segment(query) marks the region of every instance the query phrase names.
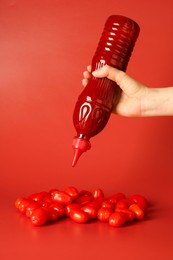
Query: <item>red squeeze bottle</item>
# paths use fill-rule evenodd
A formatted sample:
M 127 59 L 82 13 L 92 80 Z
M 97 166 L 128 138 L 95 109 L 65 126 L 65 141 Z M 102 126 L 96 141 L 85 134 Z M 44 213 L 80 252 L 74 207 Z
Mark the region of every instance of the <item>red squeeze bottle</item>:
M 74 149 L 74 156 L 72 166 L 75 166 L 82 153 L 91 148 L 90 138 L 98 134 L 106 125 L 111 114 L 116 96 L 116 91 L 114 90 L 118 87 L 116 83 L 106 78 L 95 78 L 92 74 L 87 85 L 79 96 L 78 100 L 75 106 L 73 117 L 73 122 L 78 135 L 74 137 L 72 146 Z M 121 70 L 125 71 L 134 46 L 140 30 L 138 24 L 134 21 L 126 17 L 118 15 L 112 15 L 107 20 L 97 48 L 91 64 L 92 66 L 92 71 L 100 68 L 106 64 Z

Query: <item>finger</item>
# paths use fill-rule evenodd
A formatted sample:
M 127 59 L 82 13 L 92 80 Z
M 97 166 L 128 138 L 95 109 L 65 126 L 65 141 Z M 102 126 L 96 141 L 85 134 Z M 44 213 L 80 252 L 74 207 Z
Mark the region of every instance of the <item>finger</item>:
M 82 84 L 85 88 L 88 83 L 88 80 L 86 79 L 82 79 Z
M 86 79 L 89 79 L 90 77 L 90 73 L 88 71 L 84 71 L 83 73 L 83 77 Z
M 97 70 L 92 73 L 93 75 L 94 76 L 99 78 L 106 77 L 111 80 L 115 81 L 123 91 L 124 92 L 128 95 L 132 95 L 134 94 L 141 89 L 141 84 L 137 81 L 131 77 L 126 74 L 126 73 L 122 71 L 107 65 L 106 65 L 101 68 L 102 69 Z
M 88 65 L 87 68 L 87 69 L 91 74 L 92 69 L 91 65 Z

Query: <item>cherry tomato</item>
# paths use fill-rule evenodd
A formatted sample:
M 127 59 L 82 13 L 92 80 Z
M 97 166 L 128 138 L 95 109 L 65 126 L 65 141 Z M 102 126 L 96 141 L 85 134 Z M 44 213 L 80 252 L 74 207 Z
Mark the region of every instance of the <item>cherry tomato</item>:
M 147 206 L 147 201 L 143 196 L 139 195 L 133 195 L 129 197 L 129 201 L 130 200 L 132 204 L 134 203 L 138 205 L 142 210 L 146 210 Z
M 130 211 L 134 212 L 135 216 L 135 218 L 140 220 L 144 218 L 144 211 L 136 204 L 131 204 L 129 208 Z
M 66 216 L 70 216 L 71 211 L 74 210 L 82 208 L 81 207 L 81 205 L 77 203 L 73 203 L 71 204 L 66 206 L 65 210 L 66 212 Z
M 129 222 L 134 220 L 135 218 L 135 213 L 131 211 L 128 209 L 122 209 L 120 208 L 119 210 L 119 208 L 114 211 L 116 212 L 121 212 L 125 214 L 127 222 L 128 221 Z
M 97 211 L 101 206 L 101 202 L 99 201 L 93 200 L 95 201 L 91 201 L 84 205 L 85 207 L 85 205 L 90 207 L 94 207 Z
M 52 198 L 50 195 L 46 195 L 41 202 L 40 202 L 42 207 L 48 207 L 53 203 Z
M 115 208 L 118 209 L 128 209 L 131 204 L 132 204 L 130 200 L 128 199 L 124 199 L 120 200 L 116 203 Z
M 25 213 L 28 218 L 30 218 L 32 214 L 33 211 L 38 208 L 41 207 L 40 203 L 35 201 L 33 201 L 30 203 L 29 204 L 26 208 L 26 212 Z
M 71 196 L 72 200 L 74 200 L 78 198 L 79 197 L 79 193 L 77 189 L 75 188 L 76 187 L 71 186 L 67 187 L 64 191 L 66 193 Z
M 88 219 L 90 220 L 98 218 L 97 217 L 97 209 L 96 208 L 91 206 L 86 205 L 80 209 L 82 210 L 88 214 Z
M 94 199 L 99 198 L 104 198 L 104 195 L 103 190 L 99 189 L 95 189 L 92 194 L 93 198 L 96 198 Z
M 28 198 L 30 200 L 40 202 L 44 199 L 43 198 L 49 193 L 45 192 L 38 192 L 40 193 L 35 193 L 30 195 Z
M 56 221 L 57 220 L 59 216 L 58 211 L 53 208 L 49 207 L 43 207 L 43 208 L 46 212 L 48 216 L 48 220 L 51 221 Z
M 18 210 L 20 205 L 20 204 L 27 200 L 26 198 L 20 197 L 16 199 L 15 202 L 15 206 Z
M 103 203 L 101 202 L 105 201 L 105 198 L 104 197 L 99 197 L 101 198 L 94 198 L 93 201 L 95 201 L 101 204 Z
M 107 199 L 112 202 L 114 204 L 116 204 L 119 200 L 126 199 L 126 196 L 122 193 L 117 193 L 112 196 Z
M 58 189 L 54 188 L 56 189 L 51 189 L 48 193 L 51 197 L 52 195 L 52 193 L 56 191 L 59 191 L 59 189 Z
M 114 210 L 114 204 L 110 201 L 106 200 L 102 202 L 101 207 L 105 208 L 109 208 L 113 210 L 112 211 Z
M 23 214 L 27 213 L 26 212 L 26 208 L 28 207 L 31 202 L 32 201 L 30 201 L 27 199 L 23 199 L 20 203 L 18 207 L 19 211 Z
M 52 203 L 49 207 L 57 211 L 59 217 L 63 217 L 65 214 L 65 207 L 63 206 L 59 203 Z
M 112 213 L 113 213 L 112 209 L 108 208 L 100 208 L 98 211 L 97 216 L 100 221 L 109 221 L 109 219 Z
M 92 200 L 90 196 L 86 195 L 83 195 L 79 197 L 75 200 L 75 203 L 77 203 L 81 205 L 82 206 L 86 205 L 88 203 Z
M 79 192 L 76 188 L 72 186 L 67 186 L 63 191 L 56 189 L 52 189 L 48 192 L 42 191 L 44 192 L 34 193 L 26 198 L 21 197 L 16 199 L 15 206 L 21 213 L 26 214 L 26 216 L 30 218 L 33 225 L 38 226 L 44 225 L 48 221 L 56 221 L 59 217 L 68 216 L 73 220 L 78 223 L 84 223 L 88 220 L 92 220 L 97 218 L 98 220 L 108 222 L 111 226 L 118 227 L 123 225 L 127 222 L 133 221 L 135 219 L 142 220 L 144 217 L 145 211 L 147 207 L 147 200 L 142 196 L 137 194 L 133 195 L 128 198 L 122 193 L 117 193 L 112 196 L 108 198 L 104 198 L 104 194 L 102 189 L 95 189 L 92 193 L 86 190 L 82 190 Z
M 91 197 L 92 197 L 92 193 L 89 191 L 85 190 L 81 190 L 79 193 L 79 196 L 86 195 L 90 196 Z
M 70 195 L 69 195 L 63 191 L 56 191 L 52 192 L 52 199 L 54 202 L 58 202 L 63 205 L 68 205 L 72 203 L 72 199 Z
M 77 223 L 81 223 L 80 224 L 87 222 L 88 218 L 88 214 L 80 209 L 75 209 L 77 210 L 72 210 L 70 214 L 70 218 Z
M 42 208 L 38 208 L 36 209 L 32 212 L 31 219 L 31 223 L 35 226 L 41 226 L 45 224 L 48 220 L 48 213 Z
M 126 215 L 122 212 L 115 212 L 110 216 L 109 221 L 109 225 L 113 226 L 114 227 L 119 227 L 125 224 L 126 222 Z

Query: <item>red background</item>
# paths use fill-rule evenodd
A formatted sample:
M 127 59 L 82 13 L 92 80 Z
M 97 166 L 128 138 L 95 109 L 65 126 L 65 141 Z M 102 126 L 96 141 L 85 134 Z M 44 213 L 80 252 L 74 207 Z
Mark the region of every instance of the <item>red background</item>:
M 90 62 L 98 43 L 105 22 L 108 16 L 114 14 L 119 14 L 127 16 L 135 20 L 141 26 L 141 32 L 128 67 L 128 73 L 144 83 L 152 87 L 172 86 L 173 22 L 172 14 L 173 4 L 172 0 L 160 1 L 156 0 L 148 1 L 130 0 L 116 1 L 42 0 L 0 0 L 0 170 L 1 174 L 0 189 L 0 221 L 1 225 L 0 234 L 1 238 L 0 255 L 1 260 L 13 259 L 59 259 L 109 259 L 113 258 L 126 259 L 172 259 L 173 223 L 173 202 L 172 193 L 173 172 L 172 168 L 173 140 L 172 136 L 173 122 L 173 117 L 141 118 L 129 118 L 112 115 L 108 125 L 102 133 L 92 139 L 92 149 L 83 155 L 75 168 L 71 167 L 73 153 L 71 145 L 75 132 L 72 121 L 72 114 L 76 100 L 82 89 L 81 83 L 83 71 Z M 87 189 L 102 188 L 107 196 L 120 191 L 128 195 L 139 193 L 147 197 L 151 204 L 146 220 L 120 229 L 114 229 L 103 223 L 91 223 L 87 225 L 81 225 L 73 223 L 69 220 L 65 220 L 53 225 L 40 228 L 35 228 L 22 216 L 17 213 L 14 207 L 14 200 L 20 196 L 26 196 L 34 192 L 56 188 L 62 189 L 69 185 L 73 185 L 80 189 Z

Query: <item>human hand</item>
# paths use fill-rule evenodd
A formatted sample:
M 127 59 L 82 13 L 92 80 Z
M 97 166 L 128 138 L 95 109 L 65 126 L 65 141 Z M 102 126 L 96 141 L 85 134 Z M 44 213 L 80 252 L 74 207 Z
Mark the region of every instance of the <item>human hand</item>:
M 111 80 L 115 81 L 122 91 L 121 90 L 121 95 L 113 111 L 112 112 L 120 115 L 127 116 L 141 116 L 145 114 L 146 98 L 148 94 L 149 88 L 129 76 L 124 72 L 107 65 L 105 65 L 100 69 L 93 72 L 92 71 L 92 75 L 95 77 L 101 78 L 106 77 Z M 88 66 L 86 71 L 83 73 L 84 79 L 83 77 L 82 83 L 84 87 L 87 85 L 88 81 L 91 76 L 91 66 Z

